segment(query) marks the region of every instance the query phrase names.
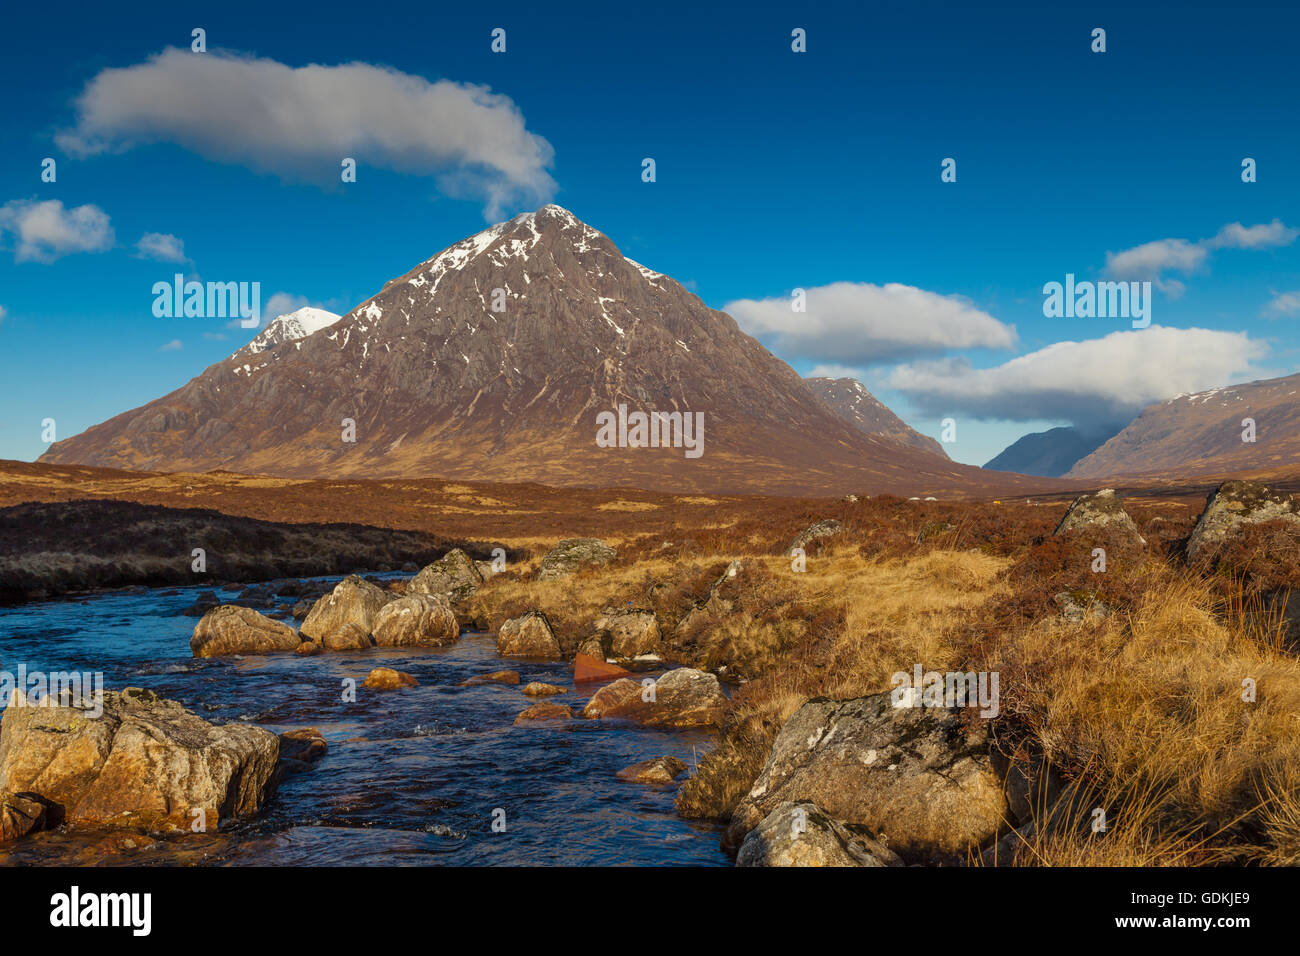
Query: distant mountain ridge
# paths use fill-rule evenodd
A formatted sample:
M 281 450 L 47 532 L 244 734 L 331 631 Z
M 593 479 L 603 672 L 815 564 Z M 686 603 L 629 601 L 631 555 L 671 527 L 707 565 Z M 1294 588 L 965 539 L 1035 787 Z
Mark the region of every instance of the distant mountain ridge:
M 1225 476 L 1270 470 L 1300 463 L 1300 373 L 1284 377 L 1257 381 L 1182 395 L 1147 407 L 1127 427 L 1072 467 L 1065 477 L 1073 478 L 1168 476 L 1172 477 Z M 1243 434 L 1249 432 L 1245 420 L 1253 421 L 1254 441 L 1243 441 Z
M 1080 460 L 1094 451 L 1118 431 L 1118 427 L 1087 430 L 1071 426 L 1064 426 L 1022 436 L 983 466 L 988 469 L 1049 477 L 1062 477 Z

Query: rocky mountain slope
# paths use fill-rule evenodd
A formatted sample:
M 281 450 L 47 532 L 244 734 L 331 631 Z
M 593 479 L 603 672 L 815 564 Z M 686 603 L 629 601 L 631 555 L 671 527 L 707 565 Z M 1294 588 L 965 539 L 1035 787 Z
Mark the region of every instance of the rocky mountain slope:
M 947 457 L 939 442 L 914 430 L 882 403 L 860 382 L 852 378 L 809 377 L 804 380 L 817 396 L 842 419 L 869 435 L 886 438 Z
M 865 434 L 831 413 L 795 371 L 675 281 L 624 257 L 608 238 L 558 206 L 549 205 L 464 239 L 393 280 L 338 321 L 294 341 L 294 348 L 242 349 L 172 393 L 53 445 L 41 461 L 159 471 L 225 470 L 290 477 L 441 477 L 570 485 L 636 486 L 678 491 L 761 491 L 771 493 L 905 492 L 909 494 L 1030 490 L 1023 477 L 992 475 L 913 446 Z M 703 413 L 703 454 L 688 458 L 683 447 L 599 447 L 597 415 L 616 412 L 621 404 L 631 412 Z
M 1087 479 L 1117 476 L 1186 477 L 1265 473 L 1300 461 L 1300 374 L 1179 396 L 1145 409 L 1130 425 L 1072 468 L 1065 477 Z M 1254 442 L 1243 441 L 1244 419 L 1254 419 Z

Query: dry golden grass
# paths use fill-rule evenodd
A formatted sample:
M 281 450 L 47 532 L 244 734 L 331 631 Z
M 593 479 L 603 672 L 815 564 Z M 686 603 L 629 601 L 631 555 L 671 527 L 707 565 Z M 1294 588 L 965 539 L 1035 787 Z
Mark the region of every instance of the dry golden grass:
M 684 815 L 726 817 L 751 785 L 781 724 L 812 695 L 848 698 L 890 689 L 890 674 L 911 668 L 997 670 L 1001 677 L 1003 727 L 1052 761 L 1069 783 L 1043 824 L 1009 840 L 1011 861 L 1021 865 L 1179 866 L 1230 863 L 1300 863 L 1300 660 L 1282 648 L 1277 611 L 1216 598 L 1212 583 L 1158 561 L 1142 572 L 1145 591 L 1132 609 L 1075 625 L 1055 616 L 1009 631 L 993 644 L 975 637 L 993 599 L 1006 598 L 1008 560 L 974 552 L 933 552 L 910 559 L 867 562 L 846 551 L 831 551 L 795 576 L 806 607 L 840 607 L 843 623 L 820 645 L 787 649 L 761 677 L 739 688 L 724 741 L 681 790 L 677 806 Z M 1093 810 L 1106 810 L 1107 830 L 1093 833 Z M 1242 699 L 1247 679 L 1254 682 L 1255 700 Z M 760 628 L 749 639 L 765 642 Z M 732 626 L 746 627 L 743 615 Z
M 1004 718 L 1017 723 L 1053 761 L 1096 789 L 1125 824 L 1098 840 L 1066 826 L 1041 838 L 1033 853 L 1036 862 L 1096 862 L 1168 865 L 1178 862 L 1275 861 L 1295 848 L 1300 745 L 1300 661 L 1281 650 L 1273 623 L 1236 615 L 1216 602 L 1207 583 L 1166 569 L 1155 578 L 1135 610 L 1092 626 L 1045 620 L 1009 636 L 978 666 L 1002 673 Z M 1254 701 L 1247 699 L 1247 683 L 1254 683 Z
M 947 669 L 962 663 L 965 628 L 986 601 L 1004 590 L 997 576 L 1009 560 L 977 552 L 931 552 L 912 559 L 866 559 L 844 547 L 831 549 L 808 561 L 804 574 L 790 574 L 786 559 L 766 559 L 762 565 L 798 584 L 802 607 L 813 609 L 834 623 L 827 634 L 773 656 L 762 676 L 742 687 L 735 696 L 732 720 L 720 748 L 702 761 L 699 772 L 682 787 L 677 803 L 680 812 L 691 817 L 727 817 L 758 774 L 779 728 L 805 701 L 817 695 L 845 699 L 890 689 L 890 675 L 920 662 L 928 669 Z M 771 623 L 757 628 L 743 615 L 733 622 L 733 628 L 749 627 L 744 644 L 761 646 L 770 642 Z M 733 634 L 726 639 L 739 643 Z

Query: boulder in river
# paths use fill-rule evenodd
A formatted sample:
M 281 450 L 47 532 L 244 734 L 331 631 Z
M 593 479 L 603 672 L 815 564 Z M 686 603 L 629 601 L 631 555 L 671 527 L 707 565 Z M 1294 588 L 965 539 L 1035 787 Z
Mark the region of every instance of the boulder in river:
M 689 768 L 681 759 L 668 755 L 639 762 L 617 772 L 616 777 L 623 781 L 647 784 L 667 785 L 672 783 Z
M 572 719 L 573 715 L 571 708 L 565 705 L 551 702 L 540 702 L 530 706 L 520 713 L 514 721 L 515 725 L 520 725 L 540 721 Z
M 559 686 L 541 682 L 534 681 L 525 686 L 521 691 L 526 695 L 544 697 L 569 693 L 567 689 Z
M 562 540 L 542 559 L 537 576 L 538 580 L 553 580 L 571 575 L 583 568 L 607 565 L 617 557 L 617 551 L 600 539 L 592 538 L 576 538 Z
M 1192 560 L 1205 551 L 1214 549 L 1243 524 L 1254 524 L 1269 521 L 1283 521 L 1300 526 L 1300 518 L 1295 499 L 1290 495 L 1277 492 L 1258 482 L 1242 480 L 1232 480 L 1222 483 L 1208 498 L 1206 504 L 1187 542 L 1187 557 Z
M 213 590 L 205 590 L 198 594 L 194 603 L 180 612 L 183 615 L 188 616 L 201 617 L 212 609 L 220 605 L 220 600 Z
M 592 656 L 580 651 L 575 657 L 574 664 L 574 683 L 601 681 L 607 681 L 630 675 L 629 671 L 616 665 L 610 664 L 604 660 L 603 656 L 599 657 Z
M 559 643 L 546 616 L 542 612 L 533 610 L 518 618 L 508 620 L 502 624 L 497 637 L 497 653 L 502 656 L 560 659 L 563 655 Z
M 355 623 L 348 622 L 330 630 L 320 640 L 319 645 L 323 650 L 338 651 L 361 650 L 367 649 L 373 646 L 373 641 L 363 627 Z
M 483 577 L 472 558 L 460 549 L 453 549 L 441 558 L 425 567 L 407 584 L 406 593 L 410 595 L 420 594 L 445 595 L 453 605 L 471 596 L 483 582 Z
M 987 721 L 972 729 L 963 725 L 957 708 L 894 706 L 890 692 L 865 697 L 840 701 L 819 698 L 808 701 L 785 722 L 752 789 L 738 804 L 724 838 L 728 845 L 735 846 L 770 813 L 783 803 L 813 803 L 838 822 L 864 826 L 877 835 L 884 834 L 891 849 L 911 862 L 958 858 L 992 838 L 1009 813 L 1001 780 L 992 763 Z
M 417 686 L 418 682 L 412 675 L 389 668 L 379 667 L 372 670 L 367 677 L 362 686 L 372 689 L 381 690 L 391 690 L 409 687 Z
M 287 731 L 279 735 L 282 758 L 312 763 L 324 756 L 328 751 L 328 744 L 318 728 L 310 727 Z
M 0 791 L 33 795 L 46 805 L 48 822 L 76 827 L 116 827 L 163 831 L 190 831 L 198 821 L 211 831 L 228 819 L 251 816 L 262 810 L 273 791 L 280 742 L 272 732 L 247 724 L 212 725 L 175 702 L 138 687 L 104 693 L 99 716 L 87 702 L 76 706 L 48 706 L 27 702 L 16 689 L 0 724 Z
M 690 668 L 678 668 L 644 684 L 628 678 L 618 680 L 601 688 L 589 701 L 583 711 L 583 716 L 590 718 L 616 718 L 656 727 L 688 727 L 718 725 L 721 721 L 727 701 L 715 675 Z
M 745 838 L 737 855 L 736 865 L 744 867 L 869 867 L 902 866 L 902 860 L 890 849 L 861 828 L 851 828 L 831 818 L 812 802 L 778 804 Z
M 328 744 L 318 729 L 313 727 L 287 731 L 279 735 L 280 747 L 280 771 L 287 774 L 300 773 L 311 769 L 311 765 L 323 757 L 328 751 Z
M 46 824 L 46 806 L 32 794 L 19 794 L 8 792 L 0 792 L 0 843 L 16 839 L 44 828 Z
M 337 584 L 331 592 L 318 600 L 301 625 L 302 635 L 332 650 L 352 649 L 369 646 L 369 639 L 378 611 L 395 598 L 393 594 L 355 575 L 349 575 Z M 360 631 L 360 639 L 355 632 Z
M 375 618 L 372 637 L 376 645 L 382 647 L 421 646 L 434 647 L 455 643 L 459 635 L 459 627 L 454 613 L 444 596 L 419 593 L 397 599 L 381 608 Z
M 239 654 L 259 655 L 279 651 L 294 651 L 300 643 L 300 637 L 292 627 L 273 620 L 250 608 L 233 605 L 217 606 L 205 614 L 196 625 L 190 643 L 193 657 L 210 657 Z
M 460 682 L 459 686 L 475 686 L 494 683 L 499 684 L 517 685 L 521 682 L 519 672 L 512 670 L 502 670 L 483 675 L 477 675 Z

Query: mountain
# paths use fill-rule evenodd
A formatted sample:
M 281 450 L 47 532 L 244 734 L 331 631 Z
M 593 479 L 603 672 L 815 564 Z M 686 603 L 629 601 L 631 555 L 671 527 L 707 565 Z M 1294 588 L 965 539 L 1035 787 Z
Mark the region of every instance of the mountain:
M 608 238 L 558 206 L 548 205 L 456 243 L 392 281 L 337 321 L 293 341 L 294 345 L 239 350 L 172 393 L 51 446 L 41 461 L 159 471 L 224 470 L 289 477 L 437 477 L 562 485 L 634 486 L 673 491 L 799 493 L 1003 493 L 1033 484 L 1026 478 L 979 471 L 909 445 L 864 434 L 831 413 L 795 371 L 675 281 L 624 257 Z M 628 416 L 652 411 L 703 415 L 702 455 L 679 447 L 599 447 L 617 429 L 601 428 L 622 405 Z
M 887 407 L 872 395 L 862 383 L 852 378 L 809 377 L 804 380 L 814 393 L 839 417 L 869 435 L 881 437 L 947 457 L 940 443 L 933 438 L 918 433 L 899 418 Z
M 311 307 L 303 307 L 291 313 L 284 314 L 275 318 L 250 342 L 231 356 L 231 360 L 241 357 L 251 357 L 284 343 L 301 339 L 333 324 L 341 318 L 338 314 Z
M 1055 477 L 1063 476 L 1080 460 L 1095 450 L 1119 431 L 1118 427 L 1085 430 L 1077 427 L 1059 427 L 1023 436 L 984 465 L 988 469 L 1017 472 L 1022 474 Z
M 1120 476 L 1214 477 L 1267 471 L 1300 465 L 1300 374 L 1182 395 L 1148 407 L 1117 435 L 1072 467 L 1067 478 L 1086 478 Z M 1243 441 L 1243 419 L 1255 420 L 1255 442 Z

